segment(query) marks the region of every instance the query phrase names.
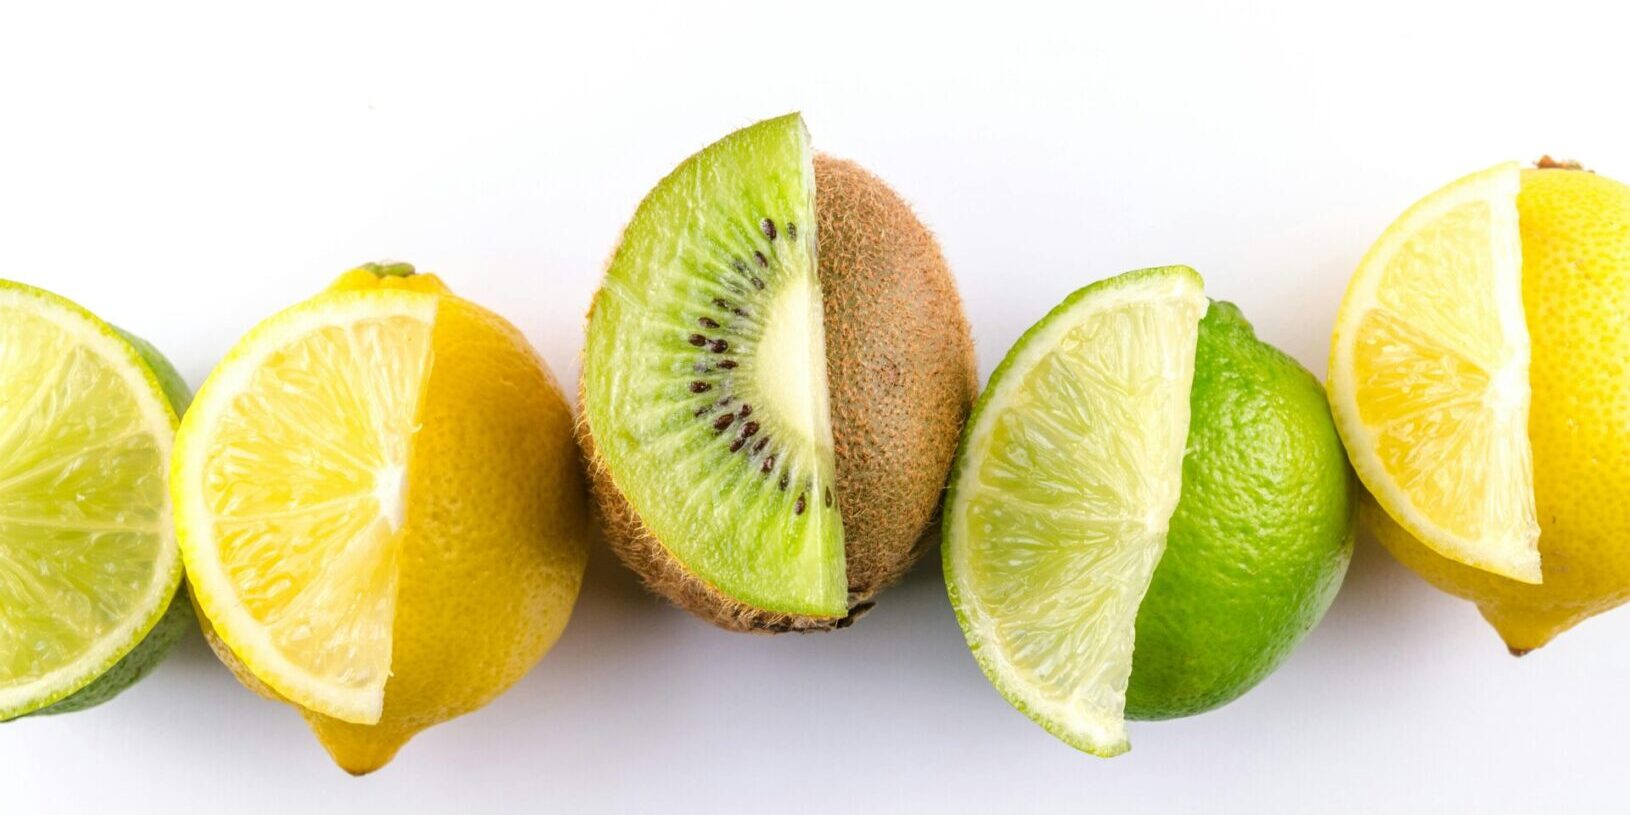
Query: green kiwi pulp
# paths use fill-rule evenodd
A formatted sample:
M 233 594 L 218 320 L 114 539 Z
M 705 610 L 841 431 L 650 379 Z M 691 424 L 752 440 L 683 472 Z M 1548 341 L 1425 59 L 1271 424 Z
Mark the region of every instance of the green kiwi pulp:
M 661 559 L 662 563 L 638 569 L 660 593 L 709 595 L 712 603 L 742 608 L 725 616 L 763 615 L 833 621 L 849 614 L 843 527 L 834 493 L 835 475 L 820 286 L 816 265 L 813 155 L 802 119 L 796 114 L 765 121 L 733 133 L 683 163 L 648 195 L 628 225 L 590 312 L 582 389 L 584 420 L 597 489 L 618 495 L 639 538 L 659 543 L 662 552 L 621 553 L 626 560 Z

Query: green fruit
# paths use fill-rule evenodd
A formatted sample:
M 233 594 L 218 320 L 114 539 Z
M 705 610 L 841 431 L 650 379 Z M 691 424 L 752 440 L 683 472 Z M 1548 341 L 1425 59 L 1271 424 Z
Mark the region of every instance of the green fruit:
M 166 399 L 177 416 L 184 415 L 191 402 L 192 393 L 180 374 L 170 361 L 155 347 L 143 339 L 115 326 L 110 326 L 117 334 L 133 347 L 156 379 Z
M 1215 301 L 1200 325 L 1181 498 L 1171 519 L 1166 548 L 1138 612 L 1133 669 L 1125 703 L 1128 718 L 1165 719 L 1201 713 L 1235 699 L 1271 673 L 1324 614 L 1338 590 L 1351 555 L 1355 504 L 1353 480 L 1320 383 L 1293 359 L 1260 340 L 1235 305 Z
M 171 365 L 148 344 L 108 325 L 69 301 L 30 287 L 0 280 L 0 451 L 0 574 L 9 569 L 15 579 L 0 582 L 0 720 L 81 710 L 107 701 L 149 672 L 192 624 L 190 605 L 179 593 L 180 561 L 169 519 L 164 477 L 177 414 L 187 404 L 188 392 Z
M 106 672 L 90 684 L 58 702 L 28 715 L 33 716 L 45 716 L 76 712 L 94 707 L 111 700 L 146 676 L 167 657 L 172 647 L 197 626 L 193 609 L 183 586 L 172 600 L 166 612 L 136 647 Z
M 792 114 L 738 130 L 686 160 L 648 195 L 627 227 L 590 310 L 584 359 L 580 432 L 591 463 L 591 483 L 611 548 L 656 592 L 724 628 L 757 631 L 820 630 L 844 627 L 923 553 L 923 533 L 931 522 L 977 380 L 971 338 L 952 279 L 934 238 L 897 194 L 857 165 L 814 154 L 801 118 Z
M 29 715 L 54 715 L 85 710 L 109 701 L 144 677 L 161 663 L 175 644 L 196 627 L 196 619 L 183 583 L 172 599 L 166 612 L 140 643 L 104 674 L 69 697 Z M 164 395 L 177 416 L 184 414 L 193 394 L 172 363 L 150 343 L 116 326 L 109 326 L 134 348 L 156 379 Z
M 1201 278 L 1187 266 L 1134 271 L 1079 289 L 1023 335 L 994 372 L 969 421 L 945 503 L 943 553 L 949 597 L 974 656 L 994 686 L 1018 709 L 1071 746 L 1104 757 L 1128 750 L 1123 711 L 1139 604 L 1162 554 L 1170 518 L 1179 502 L 1198 324 L 1207 309 Z
M 589 313 L 582 392 L 584 423 L 591 429 L 595 471 L 610 476 L 595 492 L 619 494 L 657 545 L 627 559 L 638 569 L 645 559 L 661 559 L 652 586 L 695 581 L 694 592 L 778 615 L 836 619 L 848 613 L 842 522 L 831 491 L 835 481 L 815 240 L 813 157 L 801 117 L 790 115 L 738 130 L 684 162 L 649 194 L 625 231 Z

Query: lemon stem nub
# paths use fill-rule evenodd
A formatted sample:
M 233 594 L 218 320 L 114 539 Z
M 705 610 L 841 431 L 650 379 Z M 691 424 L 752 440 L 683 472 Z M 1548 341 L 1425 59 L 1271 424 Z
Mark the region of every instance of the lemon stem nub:
M 1551 155 L 1547 154 L 1542 156 L 1539 160 L 1535 162 L 1535 167 L 1542 170 L 1551 169 L 1558 169 L 1586 171 L 1579 161 L 1568 159 L 1554 159 Z
M 410 277 L 416 274 L 413 264 L 401 262 L 381 262 L 364 264 L 359 268 L 367 271 L 380 278 L 389 277 Z

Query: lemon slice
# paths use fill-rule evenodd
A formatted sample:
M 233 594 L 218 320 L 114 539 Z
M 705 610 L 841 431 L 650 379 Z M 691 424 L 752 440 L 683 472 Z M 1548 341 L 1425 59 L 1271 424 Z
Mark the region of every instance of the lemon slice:
M 1523 311 L 1518 213 L 1519 167 L 1510 162 L 1464 178 L 1422 199 L 1393 223 L 1365 256 L 1342 301 L 1334 333 L 1328 383 L 1333 414 L 1357 474 L 1382 507 L 1407 530 L 1437 552 L 1456 561 L 1531 584 L 1542 581 L 1528 427 L 1529 401 L 1529 340 Z
M 181 580 L 181 561 L 172 530 L 164 477 L 176 420 L 157 379 L 134 348 L 111 327 L 62 297 L 0 280 L 0 721 L 37 711 L 89 685 L 135 648 L 163 615 Z
M 943 555 L 949 594 L 972 651 L 988 678 L 1013 705 L 1065 742 L 1091 753 L 1110 757 L 1128 749 L 1123 716 L 1138 608 L 1163 551 L 1170 518 L 1179 499 L 1198 327 L 1207 305 L 1199 275 L 1183 266 L 1130 272 L 1077 291 L 1022 337 L 993 375 L 968 424 L 945 509 Z
M 431 366 L 431 335 L 437 307 L 436 296 L 404 290 L 333 292 L 284 311 L 256 327 L 231 351 L 200 390 L 178 434 L 171 478 L 179 538 L 195 597 L 221 639 L 259 680 L 297 705 L 350 723 L 378 723 L 391 664 L 401 529 L 406 508 L 405 475 L 424 384 Z

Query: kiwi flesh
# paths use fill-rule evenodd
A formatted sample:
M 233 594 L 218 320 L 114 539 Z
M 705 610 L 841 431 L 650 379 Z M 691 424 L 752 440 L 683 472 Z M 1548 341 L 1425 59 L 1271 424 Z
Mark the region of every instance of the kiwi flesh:
M 918 542 L 931 518 L 975 387 L 971 341 L 955 289 L 932 237 L 893 193 L 857 166 L 813 155 L 801 117 L 793 114 L 738 130 L 684 162 L 649 194 L 624 232 L 590 312 L 583 378 L 581 435 L 606 536 L 618 555 L 657 593 L 724 628 L 759 631 L 818 630 L 845 626 L 878 590 L 900 577 L 921 552 Z

